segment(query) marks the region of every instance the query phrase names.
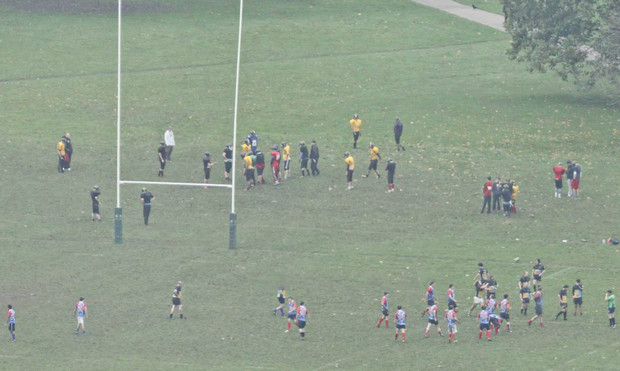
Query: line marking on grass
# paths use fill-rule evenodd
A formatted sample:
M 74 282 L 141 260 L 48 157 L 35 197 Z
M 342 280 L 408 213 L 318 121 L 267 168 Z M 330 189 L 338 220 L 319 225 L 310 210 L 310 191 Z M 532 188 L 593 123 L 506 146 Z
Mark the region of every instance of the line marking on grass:
M 575 267 L 570 266 L 562 269 L 547 276 L 544 277 L 549 278 L 550 278 L 565 272 L 571 270 L 575 268 Z
M 331 366 L 337 366 L 338 363 L 346 359 L 347 358 L 342 358 L 328 363 L 316 369 L 317 370 L 322 370 L 327 368 Z
M 598 350 L 594 350 L 582 355 L 566 361 L 566 365 L 567 364 L 571 363 L 583 357 L 592 355 L 596 353 L 601 349 L 596 349 Z M 601 350 L 606 350 L 610 348 L 614 348 L 620 345 L 620 342 L 618 342 L 611 344 Z
M 20 356 L 8 355 L 0 355 L 0 358 L 20 358 Z

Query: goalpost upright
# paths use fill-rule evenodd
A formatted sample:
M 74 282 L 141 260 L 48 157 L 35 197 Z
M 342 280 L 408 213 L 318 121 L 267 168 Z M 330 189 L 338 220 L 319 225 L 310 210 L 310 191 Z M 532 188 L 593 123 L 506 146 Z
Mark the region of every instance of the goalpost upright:
M 120 202 L 120 184 L 146 184 L 161 185 L 184 186 L 204 186 L 203 183 L 160 182 L 149 181 L 121 180 L 120 172 L 121 120 L 121 48 L 122 14 L 122 0 L 118 0 L 118 27 L 117 32 L 118 36 L 117 45 L 117 147 L 116 192 L 117 196 L 115 212 L 115 243 L 122 243 L 122 208 Z M 235 206 L 236 162 L 236 157 L 235 155 L 232 156 L 231 185 L 225 184 L 209 184 L 209 187 L 231 188 L 231 211 L 229 215 L 229 248 L 232 249 L 236 248 L 236 224 L 237 219 L 236 215 Z M 236 143 L 239 82 L 242 32 L 243 6 L 243 0 L 240 0 L 239 21 L 239 27 L 236 68 L 233 119 L 233 147 Z

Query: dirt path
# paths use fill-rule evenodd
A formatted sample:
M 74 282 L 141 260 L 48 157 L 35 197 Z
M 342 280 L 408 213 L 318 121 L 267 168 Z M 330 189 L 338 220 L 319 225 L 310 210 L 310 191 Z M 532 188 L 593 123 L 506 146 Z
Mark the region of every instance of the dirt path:
M 430 7 L 444 11 L 457 16 L 463 18 L 488 26 L 501 31 L 505 31 L 504 24 L 504 17 L 500 15 L 492 13 L 461 4 L 451 0 L 412 0 L 413 2 Z

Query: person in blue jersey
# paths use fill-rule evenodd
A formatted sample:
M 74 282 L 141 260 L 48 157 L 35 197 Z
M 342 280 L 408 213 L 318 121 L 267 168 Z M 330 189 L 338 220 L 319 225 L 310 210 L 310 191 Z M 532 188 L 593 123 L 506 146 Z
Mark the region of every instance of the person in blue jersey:
M 532 287 L 535 291 L 537 288 L 537 284 L 539 284 L 538 287 L 539 288 L 541 287 L 542 279 L 543 274 L 546 272 L 544 265 L 542 264 L 540 259 L 536 259 L 536 263 L 533 267 L 532 272 Z
M 439 325 L 437 313 L 438 313 L 438 307 L 434 304 L 433 304 L 423 311 L 422 314 L 423 315 L 428 312 L 428 322 L 427 326 L 425 330 L 425 338 L 428 338 L 429 334 L 429 331 L 432 325 L 434 325 L 437 327 L 437 331 L 439 336 L 443 336 L 443 334 Z
M 296 320 L 297 318 L 297 304 L 295 300 L 290 296 L 288 298 L 288 305 L 287 320 L 288 318 L 286 333 L 290 332 L 291 326 Z
M 176 286 L 173 290 L 172 297 L 172 306 L 169 315 L 169 319 L 172 319 L 175 309 L 178 309 L 178 314 L 179 312 L 180 319 L 185 319 L 183 312 L 183 308 L 181 300 L 182 294 L 182 290 L 183 282 L 179 280 Z
M 301 340 L 305 340 L 305 328 L 307 321 L 309 313 L 304 301 L 300 301 L 300 305 L 297 309 L 297 326 L 298 324 Z
M 256 153 L 258 146 L 258 137 L 255 131 L 253 129 L 248 136 L 245 138 L 249 140 L 250 148 L 252 154 L 256 154 Z
M 503 299 L 500 303 L 499 307 L 500 309 L 500 318 L 504 321 L 506 322 L 506 328 L 508 333 L 512 333 L 510 326 L 510 303 L 508 298 L 508 294 L 504 294 Z
M 277 293 L 276 297 L 278 301 L 279 305 L 274 309 L 273 310 L 273 315 L 275 316 L 277 311 L 279 310 L 282 317 L 283 316 L 285 315 L 284 310 L 286 294 L 284 287 L 279 287 L 277 291 Z
M 536 315 L 529 320 L 528 321 L 528 326 L 531 326 L 532 322 L 538 318 L 540 327 L 546 327 L 543 323 L 543 294 L 542 289 L 539 285 L 534 295 L 535 309 Z
M 449 287 L 447 294 L 448 298 L 448 309 L 456 309 L 457 307 L 457 301 L 455 297 L 455 293 L 454 284 L 450 284 Z
M 397 305 L 397 310 L 394 317 L 395 319 L 396 327 L 396 331 L 395 335 L 394 340 L 397 341 L 399 333 L 399 331 L 402 335 L 402 342 L 405 342 L 406 322 L 407 315 L 405 311 L 403 310 L 401 305 Z
M 87 305 L 85 302 L 83 297 L 80 297 L 78 302 L 74 305 L 74 315 L 77 319 L 77 327 L 75 330 L 75 334 L 79 334 L 80 330 L 82 331 L 82 335 L 86 335 L 85 325 L 84 321 L 88 318 L 88 312 Z
M 149 225 L 148 224 L 151 208 L 151 204 L 153 199 L 155 198 L 152 193 L 148 191 L 146 187 L 143 187 L 140 196 L 143 206 L 143 217 L 145 226 Z
M 427 305 L 430 306 L 434 305 L 434 281 L 429 282 L 429 286 L 426 290 L 426 294 L 425 299 L 427 301 Z
M 481 340 L 483 331 L 486 331 L 487 341 L 492 341 L 491 339 L 490 324 L 490 318 L 485 305 L 482 305 L 480 312 L 478 313 L 477 320 L 479 329 L 479 333 L 478 337 L 480 341 Z

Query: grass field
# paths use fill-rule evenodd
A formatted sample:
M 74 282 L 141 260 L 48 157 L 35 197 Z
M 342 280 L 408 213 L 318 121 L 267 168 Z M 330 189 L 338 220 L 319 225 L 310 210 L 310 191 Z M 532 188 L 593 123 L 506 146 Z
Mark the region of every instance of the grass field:
M 552 75 L 531 74 L 506 58 L 509 35 L 407 1 L 333 0 L 246 2 L 240 90 L 239 138 L 256 129 L 262 150 L 282 141 L 291 142 L 295 159 L 299 140 L 316 140 L 321 150 L 320 177 L 299 178 L 299 163 L 293 160 L 292 177 L 276 188 L 268 184 L 244 193 L 237 183 L 238 249 L 228 250 L 229 190 L 149 186 L 155 197 L 150 226 L 143 227 L 138 185 L 121 186 L 125 241 L 114 245 L 113 217 L 116 173 L 116 17 L 112 8 L 91 9 L 108 1 L 61 0 L 72 6 L 35 11 L 1 0 L 0 121 L 4 130 L 3 170 L 0 174 L 2 259 L 0 305 L 12 304 L 17 312 L 17 343 L 12 343 L 5 329 L 0 359 L 7 369 L 111 370 L 218 369 L 467 369 L 479 364 L 491 369 L 612 369 L 620 362 L 618 334 L 607 327 L 604 292 L 616 288 L 619 250 L 600 241 L 618 232 L 618 154 L 620 111 L 595 91 L 582 92 Z M 122 179 L 157 181 L 156 149 L 168 125 L 173 125 L 177 145 L 166 171 L 165 181 L 202 182 L 201 155 L 207 150 L 218 155 L 231 138 L 238 13 L 237 1 L 124 1 L 129 10 L 123 20 Z M 477 262 L 483 261 L 517 308 L 517 281 L 524 270 L 530 270 L 536 257 L 545 262 L 545 329 L 527 327 L 526 320 L 513 310 L 513 334 L 501 334 L 491 343 L 478 343 L 475 322 L 462 312 L 457 344 L 448 345 L 446 338 L 423 339 L 423 293 L 429 281 L 434 280 L 442 312 L 448 283 L 454 283 L 462 309 L 470 305 Z M 482 183 L 489 176 L 515 179 L 520 186 L 519 212 L 514 218 L 480 214 Z M 306 342 L 294 332 L 285 335 L 285 319 L 271 315 L 278 285 L 310 308 Z M 578 160 L 584 169 L 581 198 L 554 200 L 552 166 L 566 159 Z M 393 329 L 374 328 L 380 314 L 379 300 L 386 289 L 391 293 L 391 313 L 400 304 L 409 312 L 407 343 L 393 343 Z M 585 284 L 584 316 L 556 322 L 558 290 L 580 277 Z M 396 159 L 396 193 L 387 194 L 385 177 L 364 179 L 369 140 L 379 146 L 383 159 Z M 75 150 L 71 173 L 57 174 L 55 144 L 63 133 L 70 131 Z M 85 296 L 90 312 L 86 336 L 73 336 L 73 305 L 79 296 Z M 183 280 L 186 321 L 167 319 L 171 292 L 177 280 Z M 100 184 L 103 223 L 91 223 L 89 189 Z M 351 151 L 356 159 L 355 190 L 346 192 L 343 152 Z M 348 121 L 355 112 L 363 119 L 362 147 L 353 151 Z M 391 128 L 396 115 L 404 122 L 405 152 L 396 152 Z M 221 161 L 212 173 L 213 182 L 224 182 Z

